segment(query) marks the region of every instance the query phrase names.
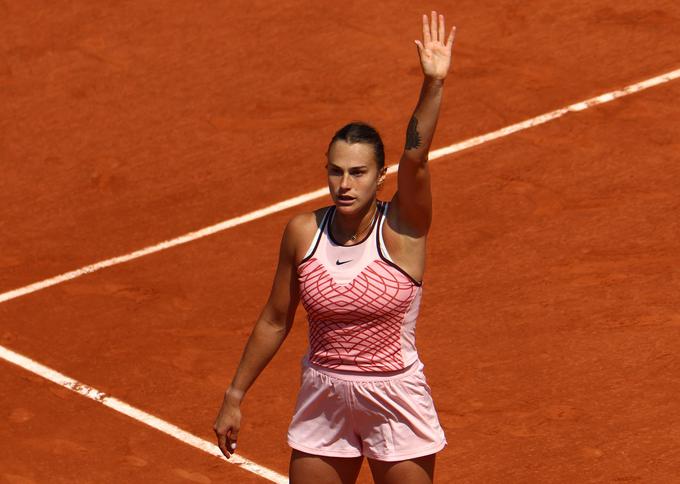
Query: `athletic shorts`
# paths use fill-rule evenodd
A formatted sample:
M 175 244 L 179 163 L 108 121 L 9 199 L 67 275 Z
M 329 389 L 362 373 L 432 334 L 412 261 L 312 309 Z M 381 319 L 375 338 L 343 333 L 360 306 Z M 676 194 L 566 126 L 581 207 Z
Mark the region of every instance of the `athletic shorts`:
M 362 456 L 383 461 L 394 461 L 410 459 L 435 453 L 443 449 L 448 444 L 440 424 L 423 370 L 424 364 L 418 359 L 405 370 L 376 374 L 330 370 L 310 363 L 306 354 L 302 361 L 301 386 L 297 399 L 295 411 L 288 430 L 287 441 L 292 448 L 311 454 L 335 457 L 355 457 Z

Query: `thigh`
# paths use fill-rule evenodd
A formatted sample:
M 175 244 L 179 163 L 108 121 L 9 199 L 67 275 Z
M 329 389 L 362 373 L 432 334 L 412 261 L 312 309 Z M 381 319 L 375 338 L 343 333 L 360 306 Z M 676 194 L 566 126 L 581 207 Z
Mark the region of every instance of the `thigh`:
M 292 448 L 309 454 L 340 458 L 355 458 L 362 455 L 362 444 L 353 429 L 352 412 L 348 404 L 347 383 L 330 378 L 311 368 L 303 368 L 302 377 L 302 383 L 299 391 L 294 414 L 289 425 L 287 436 L 287 442 Z
M 300 451 L 296 449 L 292 449 L 289 471 L 290 484 L 306 484 L 310 483 L 319 484 L 353 484 L 355 483 L 363 461 L 363 457 L 344 458 L 340 457 L 330 457 L 311 454 Z
M 422 362 L 419 362 L 414 371 L 400 378 L 377 382 L 364 383 L 353 386 L 353 395 L 357 410 L 352 417 L 362 441 L 362 455 L 373 460 L 388 462 L 404 461 L 433 454 L 442 450 L 447 444 L 445 434 L 440 424 L 431 394 L 422 370 Z
M 434 471 L 436 454 L 432 454 L 426 456 L 400 461 L 381 461 L 368 458 L 369 465 L 376 484 L 402 484 L 406 482 L 410 484 L 432 484 L 434 479 Z

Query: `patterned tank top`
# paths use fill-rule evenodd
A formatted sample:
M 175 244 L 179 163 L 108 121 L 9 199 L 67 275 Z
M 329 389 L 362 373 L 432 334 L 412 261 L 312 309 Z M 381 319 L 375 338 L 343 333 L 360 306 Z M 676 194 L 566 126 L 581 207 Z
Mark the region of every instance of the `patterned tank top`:
M 415 343 L 415 327 L 419 309 L 422 286 L 390 259 L 381 233 L 389 206 L 388 202 L 378 201 L 378 208 L 368 235 L 359 243 L 349 246 L 341 245 L 333 239 L 330 228 L 335 212 L 335 205 L 328 208 L 306 254 L 297 269 L 301 300 L 306 311 L 309 324 L 309 347 L 307 356 L 312 364 L 332 369 L 367 372 L 381 372 L 403 370 L 418 359 Z

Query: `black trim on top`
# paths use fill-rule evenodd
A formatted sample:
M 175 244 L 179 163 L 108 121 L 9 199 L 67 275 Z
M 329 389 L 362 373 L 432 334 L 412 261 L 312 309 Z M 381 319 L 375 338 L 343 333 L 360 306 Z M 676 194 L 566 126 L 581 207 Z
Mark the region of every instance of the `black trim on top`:
M 380 239 L 382 234 L 380 232 L 376 236 L 376 244 L 379 255 L 384 262 L 393 267 L 407 277 L 417 286 L 422 286 L 422 281 L 416 281 L 414 278 L 398 265 L 386 258 L 381 249 Z M 380 216 L 381 222 L 385 217 L 385 213 L 387 209 L 387 202 L 382 202 L 381 212 Z M 378 229 L 380 231 L 381 226 L 379 224 Z
M 333 237 L 331 227 L 331 223 L 335 210 L 335 206 L 331 207 L 331 209 L 333 212 L 329 218 L 329 221 L 327 225 L 328 228 L 327 233 L 331 241 L 338 246 L 343 247 L 352 247 L 360 245 L 368 239 L 372 233 L 376 225 L 379 218 L 379 215 L 376 213 L 373 220 L 371 224 L 371 228 L 364 238 L 363 238 L 358 242 L 354 244 L 350 245 L 341 244 Z M 376 210 L 380 210 L 379 205 Z
M 316 240 L 315 244 L 310 254 L 299 262 L 298 267 L 313 257 L 317 249 L 323 234 L 324 229 L 327 224 L 327 222 L 330 218 L 328 213 L 335 207 L 329 207 L 324 214 L 320 225 L 318 229 L 319 236 L 320 237 L 316 238 L 316 231 L 314 236 Z

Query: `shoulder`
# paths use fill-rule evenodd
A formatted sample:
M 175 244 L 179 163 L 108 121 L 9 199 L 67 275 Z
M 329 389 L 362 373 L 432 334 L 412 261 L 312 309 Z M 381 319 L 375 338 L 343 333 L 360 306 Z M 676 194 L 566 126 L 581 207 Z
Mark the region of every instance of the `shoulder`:
M 326 213 L 330 206 L 326 206 L 312 211 L 300 213 L 295 215 L 288 221 L 283 233 L 282 247 L 298 261 L 302 259 L 302 257 L 307 250 L 321 224 Z
M 294 238 L 307 235 L 313 236 L 318 228 L 320 227 L 324 216 L 326 212 L 330 207 L 323 207 L 313 211 L 300 213 L 293 216 L 288 222 L 285 229 L 284 234 Z

